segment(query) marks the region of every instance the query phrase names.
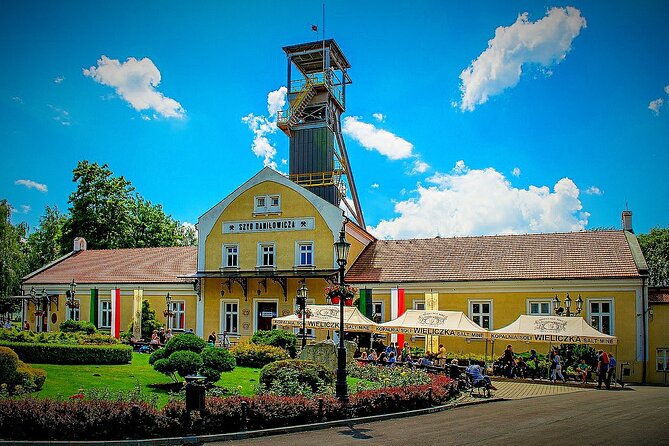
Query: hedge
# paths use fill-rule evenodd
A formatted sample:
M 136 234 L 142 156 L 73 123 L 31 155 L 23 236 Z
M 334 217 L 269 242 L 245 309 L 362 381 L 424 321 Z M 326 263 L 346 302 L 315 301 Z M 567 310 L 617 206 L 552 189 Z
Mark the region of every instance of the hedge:
M 72 345 L 6 342 L 2 341 L 0 346 L 5 346 L 10 348 L 16 352 L 21 360 L 28 363 L 61 364 L 97 364 L 101 365 L 116 364 L 125 364 L 131 362 L 132 358 L 132 347 L 124 345 Z
M 301 397 L 281 397 L 269 395 L 261 395 L 249 398 L 237 396 L 226 398 L 211 397 L 206 399 L 205 409 L 201 413 L 201 422 L 191 427 L 186 426 L 187 415 L 183 401 L 172 400 L 161 411 L 141 402 L 116 402 L 97 400 L 41 400 L 32 398 L 0 400 L 0 438 L 7 440 L 112 440 L 178 436 L 188 434 L 214 434 L 236 432 L 245 429 L 262 429 L 346 418 L 351 413 L 356 416 L 402 411 L 442 404 L 456 394 L 457 388 L 450 379 L 443 376 L 435 376 L 430 384 L 364 391 L 350 396 L 350 408 L 345 408 L 334 398 L 329 396 L 323 397 L 323 410 L 319 414 L 319 403 L 317 399 Z M 246 415 L 242 417 L 242 406 L 246 403 Z
M 259 368 L 275 361 L 289 359 L 290 357 L 287 351 L 279 347 L 264 345 L 258 345 L 249 343 L 235 345 L 230 351 L 236 360 L 236 364 L 239 366 Z

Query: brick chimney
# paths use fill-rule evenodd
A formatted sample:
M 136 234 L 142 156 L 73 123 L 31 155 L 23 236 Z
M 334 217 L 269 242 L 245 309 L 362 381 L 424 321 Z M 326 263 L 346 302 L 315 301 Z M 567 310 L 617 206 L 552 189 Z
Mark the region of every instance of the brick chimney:
M 624 210 L 622 213 L 622 229 L 629 232 L 634 233 L 632 226 L 632 212 L 628 210 Z
M 83 251 L 87 250 L 87 244 L 86 240 L 82 237 L 76 237 L 74 240 L 73 250 L 74 252 Z

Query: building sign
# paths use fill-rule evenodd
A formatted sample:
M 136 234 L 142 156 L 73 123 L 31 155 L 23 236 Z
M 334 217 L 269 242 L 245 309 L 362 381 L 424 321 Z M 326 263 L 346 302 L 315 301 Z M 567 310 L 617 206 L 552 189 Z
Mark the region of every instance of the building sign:
M 311 230 L 315 229 L 315 219 L 312 217 L 305 217 L 301 218 L 293 218 L 273 219 L 234 221 L 225 221 L 222 225 L 223 233 L 227 234 L 232 233 L 252 233 L 265 232 L 290 231 Z

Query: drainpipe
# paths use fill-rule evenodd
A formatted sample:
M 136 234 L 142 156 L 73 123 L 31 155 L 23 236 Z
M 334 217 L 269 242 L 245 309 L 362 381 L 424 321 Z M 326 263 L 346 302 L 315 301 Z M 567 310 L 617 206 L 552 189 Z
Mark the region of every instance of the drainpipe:
M 642 384 L 646 384 L 647 364 L 647 340 L 648 334 L 647 319 L 647 295 L 646 276 L 642 276 L 642 310 L 643 332 L 643 354 L 642 377 Z

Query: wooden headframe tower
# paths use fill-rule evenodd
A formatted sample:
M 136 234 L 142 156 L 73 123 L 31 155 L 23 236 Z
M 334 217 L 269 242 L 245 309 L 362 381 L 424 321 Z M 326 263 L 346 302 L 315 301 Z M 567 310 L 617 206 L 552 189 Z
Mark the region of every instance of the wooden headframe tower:
M 289 161 L 289 176 L 292 181 L 310 190 L 324 199 L 338 206 L 343 202 L 353 220 L 364 229 L 366 227 L 341 129 L 341 115 L 345 112 L 346 86 L 352 82 L 347 74 L 350 64 L 333 39 L 324 40 L 284 47 L 287 59 L 288 108 L 278 112 L 277 126 L 290 138 Z M 351 199 L 346 198 L 349 191 Z

